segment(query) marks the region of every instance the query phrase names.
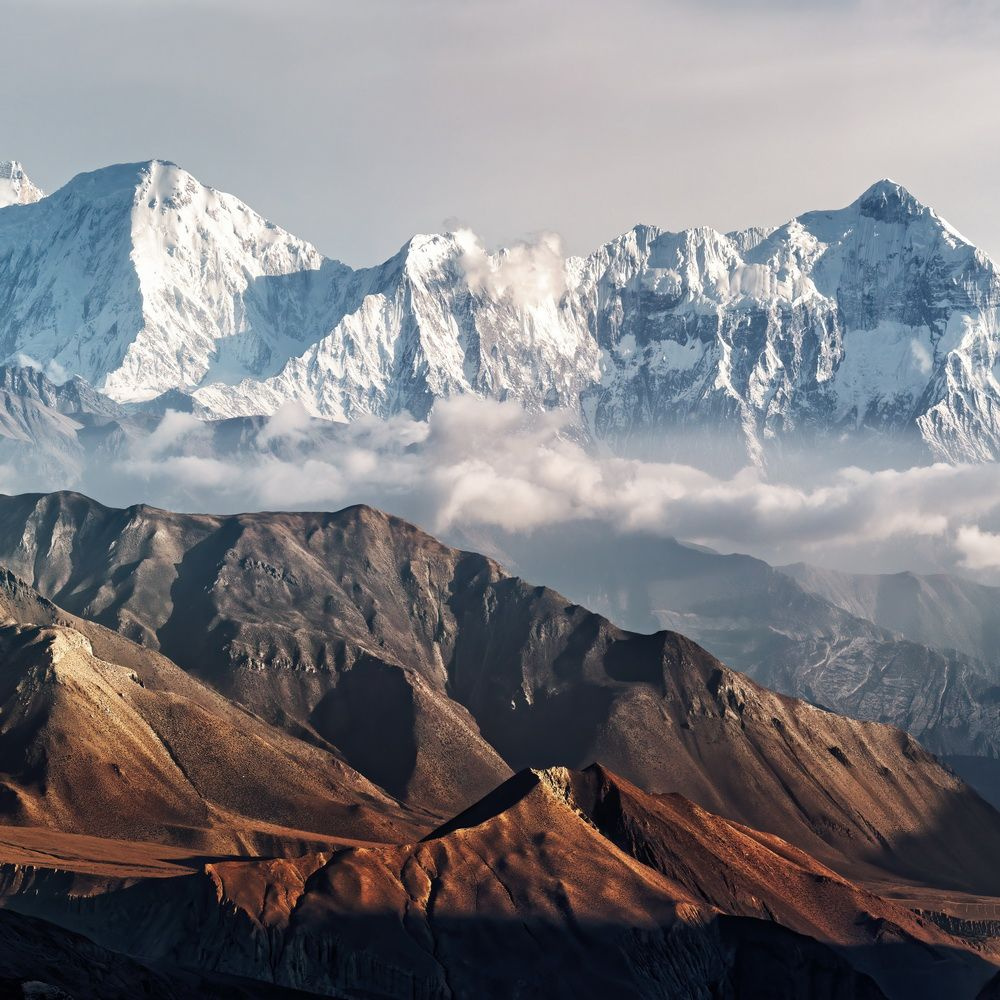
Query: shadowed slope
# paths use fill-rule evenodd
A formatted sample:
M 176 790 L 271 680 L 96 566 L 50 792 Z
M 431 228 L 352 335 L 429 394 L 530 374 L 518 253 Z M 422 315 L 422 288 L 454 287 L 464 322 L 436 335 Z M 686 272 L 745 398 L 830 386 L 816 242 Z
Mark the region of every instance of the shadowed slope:
M 677 791 L 717 813 L 784 838 L 841 870 L 863 873 L 873 864 L 909 879 L 1000 892 L 1000 878 L 987 861 L 1000 845 L 1000 817 L 904 733 L 886 726 L 849 720 L 763 689 L 674 632 L 647 636 L 626 632 L 551 591 L 511 577 L 485 557 L 448 548 L 413 526 L 369 508 L 355 507 L 333 514 L 287 513 L 213 517 L 175 514 L 142 507 L 113 511 L 76 494 L 0 498 L 0 557 L 66 606 L 160 647 L 188 670 L 288 731 L 340 749 L 349 763 L 410 803 L 446 816 L 481 797 L 515 768 L 561 764 L 581 768 L 597 758 L 649 791 Z
M 0 560 L 70 612 L 92 619 L 154 648 L 269 721 L 323 745 L 351 745 L 361 762 L 372 764 L 366 746 L 374 724 L 382 728 L 376 771 L 392 793 L 443 815 L 467 804 L 510 774 L 505 764 L 481 737 L 474 719 L 444 691 L 455 626 L 448 604 L 453 586 L 481 587 L 501 571 L 483 557 L 447 549 L 417 529 L 368 508 L 351 508 L 338 514 L 270 514 L 221 517 L 175 514 L 141 506 L 118 512 L 76 494 L 65 494 L 0 499 Z
M 574 600 L 635 631 L 670 628 L 690 637 L 731 666 L 770 688 L 857 718 L 885 722 L 906 730 L 937 754 L 1000 755 L 1000 716 L 997 711 L 996 626 L 1000 611 L 995 591 L 948 577 L 858 577 L 799 567 L 777 569 L 748 555 L 726 555 L 652 534 L 608 532 L 600 523 L 584 521 L 541 528 L 526 538 L 504 532 L 479 541 L 505 554 L 525 576 L 542 579 Z
M 870 974 L 890 995 L 972 995 L 990 966 L 987 961 L 956 950 L 956 941 L 905 907 L 886 900 L 846 880 L 784 840 L 721 819 L 678 795 L 650 795 L 599 765 L 566 775 L 566 800 L 621 849 L 684 887 L 694 898 L 730 914 L 768 919 L 834 946 L 858 968 Z

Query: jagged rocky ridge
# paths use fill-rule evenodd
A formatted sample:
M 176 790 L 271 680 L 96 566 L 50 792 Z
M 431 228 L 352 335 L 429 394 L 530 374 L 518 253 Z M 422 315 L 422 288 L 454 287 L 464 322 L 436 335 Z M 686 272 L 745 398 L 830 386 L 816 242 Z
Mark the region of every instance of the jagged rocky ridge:
M 689 871 L 712 863 L 730 883 L 728 894 L 711 886 L 695 894 L 664 869 L 664 856 L 649 864 L 615 845 L 575 802 L 573 785 L 598 779 L 614 788 L 614 775 L 552 771 L 521 773 L 417 844 L 378 845 L 298 858 L 210 862 L 198 874 L 105 886 L 75 902 L 55 888 L 52 872 L 16 873 L 3 888 L 5 906 L 21 914 L 45 918 L 142 957 L 154 972 L 201 973 L 206 981 L 236 975 L 241 982 L 298 987 L 318 995 L 440 999 L 470 996 L 568 997 L 617 995 L 740 998 L 764 984 L 773 998 L 928 996 L 943 981 L 968 993 L 991 973 L 990 964 L 933 925 L 840 879 L 804 855 L 786 861 L 787 844 L 757 845 L 751 836 L 679 800 L 647 814 L 647 834 L 667 841 L 681 834 L 673 857 Z M 780 917 L 754 906 L 754 878 L 739 850 L 794 878 L 825 881 L 820 895 L 839 904 L 820 928 L 811 924 L 807 907 Z M 824 940 L 790 929 L 798 924 Z
M 848 857 L 914 877 L 919 870 L 962 886 L 991 884 L 995 873 L 982 867 L 979 844 L 1000 818 L 905 734 L 886 726 L 853 721 L 764 690 L 676 633 L 628 633 L 552 591 L 528 584 L 483 556 L 448 548 L 409 524 L 362 506 L 331 514 L 183 515 L 142 506 L 118 511 L 66 493 L 0 499 L 0 560 L 59 605 L 165 654 L 196 677 L 285 732 L 339 754 L 348 765 L 406 804 L 445 817 L 488 792 L 513 769 L 554 764 L 582 767 L 598 759 L 651 791 L 675 790 L 729 818 L 778 834 L 831 864 Z
M 723 820 L 677 795 L 649 795 L 601 766 L 578 772 L 560 768 L 521 772 L 416 843 L 355 846 L 293 858 L 212 861 L 191 875 L 105 881 L 95 892 L 94 876 L 0 867 L 0 887 L 6 906 L 29 917 L 46 919 L 137 956 L 158 971 L 229 975 L 332 995 L 437 998 L 515 993 L 519 996 L 746 996 L 765 986 L 769 997 L 934 997 L 943 990 L 969 997 L 991 973 L 996 949 L 979 950 L 924 918 L 853 883 L 782 840 Z
M 642 533 L 625 536 L 610 534 L 599 524 L 579 523 L 535 530 L 527 539 L 508 533 L 491 538 L 523 574 L 536 577 L 542 570 L 552 585 L 576 600 L 639 632 L 669 627 L 690 636 L 728 663 L 769 687 L 855 717 L 890 722 L 910 732 L 934 752 L 996 761 L 1000 754 L 1000 665 L 994 640 L 999 605 L 997 589 L 943 575 L 924 578 L 910 574 L 864 578 L 801 567 L 778 569 L 747 555 L 724 555 L 706 548 Z
M 153 161 L 85 173 L 36 204 L 3 208 L 0 225 L 0 357 L 30 357 L 51 373 L 80 376 L 124 402 L 182 389 L 207 417 L 271 413 L 292 398 L 316 414 L 340 420 L 408 411 L 422 418 L 436 399 L 460 393 L 519 400 L 530 408 L 568 407 L 577 414 L 585 432 L 627 449 L 656 439 L 659 450 L 705 455 L 701 434 L 736 433 L 733 460 L 765 461 L 768 451 L 806 435 L 889 442 L 881 457 L 900 451 L 954 461 L 993 459 L 1000 449 L 999 394 L 991 374 L 997 356 L 1000 279 L 991 261 L 898 184 L 881 180 L 845 209 L 807 213 L 776 229 L 724 234 L 705 228 L 675 234 L 640 225 L 589 256 L 563 261 L 551 242 L 487 255 L 468 232 L 413 237 L 394 257 L 377 267 L 354 271 L 262 219 L 234 197 L 207 188 L 172 163 Z

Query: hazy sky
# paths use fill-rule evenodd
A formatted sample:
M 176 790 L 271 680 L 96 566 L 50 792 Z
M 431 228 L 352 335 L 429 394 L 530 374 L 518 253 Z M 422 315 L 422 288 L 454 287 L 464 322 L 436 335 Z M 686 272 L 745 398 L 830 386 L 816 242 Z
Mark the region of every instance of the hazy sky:
M 703 223 L 721 229 L 778 222 L 807 209 L 841 206 L 882 175 L 898 179 L 996 257 L 1000 257 L 1000 58 L 1000 6 L 993 0 L 859 0 L 853 2 L 609 0 L 33 0 L 0 0 L 0 59 L 5 87 L 0 106 L 0 156 L 21 159 L 37 183 L 52 190 L 81 169 L 156 156 L 176 160 L 205 182 L 233 193 L 325 252 L 357 265 L 383 260 L 412 234 L 462 222 L 493 246 L 543 229 L 559 232 L 569 252 L 584 252 L 641 220 L 673 229 Z

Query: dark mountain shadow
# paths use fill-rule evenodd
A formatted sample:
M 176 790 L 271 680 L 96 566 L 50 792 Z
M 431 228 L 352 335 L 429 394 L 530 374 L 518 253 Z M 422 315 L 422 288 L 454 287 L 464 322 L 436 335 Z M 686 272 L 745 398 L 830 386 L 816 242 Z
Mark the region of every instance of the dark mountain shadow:
M 402 669 L 382 662 L 371 656 L 363 655 L 349 669 L 339 674 L 336 687 L 326 693 L 310 714 L 309 721 L 318 733 L 339 749 L 349 764 L 396 798 L 405 797 L 417 763 L 416 718 L 413 689 Z
M 881 855 L 871 852 L 866 856 L 869 862 L 897 874 L 901 879 L 938 888 L 1000 898 L 1000 869 L 996 862 L 995 846 L 997 811 L 966 785 L 962 789 L 943 793 L 936 806 L 927 811 L 920 834 L 897 833 L 892 845 Z M 954 854 L 953 817 L 957 808 L 964 815 L 963 830 L 966 846 L 965 859 L 959 864 Z
M 204 594 L 212 588 L 229 553 L 244 531 L 238 518 L 227 518 L 218 529 L 189 548 L 176 566 L 176 577 L 170 589 L 169 617 L 157 632 L 159 647 L 170 652 L 171 658 L 184 668 L 208 681 L 225 693 L 230 679 L 219 667 L 214 651 L 226 648 L 232 628 L 229 624 L 216 620 L 211 602 L 205 600 Z
M 17 928 L 21 953 L 46 956 L 29 966 L 62 988 L 74 987 L 74 1000 L 126 997 L 295 997 L 308 995 L 287 987 L 289 979 L 313 995 L 394 1000 L 516 996 L 530 1000 L 602 1000 L 613 996 L 645 998 L 712 996 L 713 1000 L 848 1000 L 883 1000 L 888 996 L 872 978 L 853 967 L 846 953 L 768 921 L 722 915 L 705 924 L 678 922 L 668 926 L 562 922 L 548 918 L 434 917 L 425 928 L 400 923 L 396 912 L 366 912 L 333 917 L 317 936 L 293 927 L 278 937 L 261 935 L 242 914 L 221 914 L 202 924 L 218 901 L 200 897 L 210 889 L 204 880 L 191 876 L 169 881 L 186 883 L 175 907 L 157 912 L 161 886 L 145 882 L 108 896 L 83 899 L 61 912 L 51 909 L 47 921 L 9 911 L 0 913 L 0 941 L 8 925 Z M 70 940 L 111 971 L 121 966 L 142 985 L 133 993 L 97 990 L 70 966 L 52 941 Z M 25 975 L 25 965 L 16 950 L 0 960 L 0 974 Z M 925 981 L 907 1000 L 931 1000 L 939 984 Z M 82 925 L 100 946 L 62 927 Z M 952 985 L 956 971 L 942 954 Z M 141 965 L 125 955 L 146 953 Z M 612 888 L 594 886 L 595 894 Z
M 345 316 L 357 310 L 369 288 L 366 271 L 355 271 L 338 261 L 325 259 L 317 269 L 274 275 L 262 275 L 251 278 L 240 302 L 246 317 L 247 329 L 217 340 L 210 366 L 201 381 L 204 386 L 213 383 L 235 384 L 250 374 L 256 378 L 267 378 L 278 374 L 290 357 L 298 356 L 332 331 Z

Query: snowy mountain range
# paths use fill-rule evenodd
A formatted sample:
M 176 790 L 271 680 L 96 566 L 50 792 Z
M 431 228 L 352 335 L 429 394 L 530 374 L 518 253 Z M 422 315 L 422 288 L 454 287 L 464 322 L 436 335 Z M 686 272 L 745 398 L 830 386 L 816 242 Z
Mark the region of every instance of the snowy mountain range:
M 213 418 L 274 413 L 292 399 L 315 415 L 340 421 L 408 412 L 424 418 L 436 400 L 463 393 L 520 401 L 531 410 L 569 408 L 587 434 L 622 450 L 710 433 L 734 440 L 742 458 L 764 463 L 771 448 L 819 434 L 829 441 L 880 441 L 948 461 L 987 460 L 1000 456 L 1000 275 L 990 259 L 898 184 L 880 180 L 844 209 L 807 213 L 777 228 L 723 234 L 706 227 L 674 233 L 640 225 L 585 257 L 563 258 L 555 237 L 488 253 L 470 231 L 414 237 L 393 257 L 378 267 L 353 270 L 262 218 L 233 196 L 213 190 L 170 162 L 150 161 L 82 174 L 45 198 L 17 163 L 0 166 L 0 360 L 39 367 L 57 381 L 77 375 L 120 404 L 183 392 L 198 415 Z

